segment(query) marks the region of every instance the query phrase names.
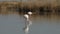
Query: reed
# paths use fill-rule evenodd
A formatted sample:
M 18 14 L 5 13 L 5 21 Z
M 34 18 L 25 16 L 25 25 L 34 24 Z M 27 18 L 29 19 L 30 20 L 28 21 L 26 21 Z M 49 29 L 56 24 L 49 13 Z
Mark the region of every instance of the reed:
M 50 2 L 47 0 L 36 0 L 34 1 L 30 0 L 32 1 L 22 2 L 0 2 L 0 13 L 6 13 L 7 11 L 7 14 L 10 10 L 12 12 L 17 12 L 22 13 L 20 12 L 24 13 L 30 11 L 34 12 L 32 13 L 34 14 L 38 14 L 36 13 L 41 14 L 47 14 L 45 15 L 50 14 L 48 15 L 53 14 L 59 14 L 60 6 L 60 5 L 59 5 L 57 0 L 50 0 Z

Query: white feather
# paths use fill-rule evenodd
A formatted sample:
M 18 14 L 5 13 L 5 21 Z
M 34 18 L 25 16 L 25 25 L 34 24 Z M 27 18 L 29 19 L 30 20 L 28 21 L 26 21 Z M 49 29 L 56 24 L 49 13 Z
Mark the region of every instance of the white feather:
M 33 14 L 31 13 L 33 12 L 28 12 L 29 15 Z
M 23 16 L 28 19 L 30 17 L 26 14 Z

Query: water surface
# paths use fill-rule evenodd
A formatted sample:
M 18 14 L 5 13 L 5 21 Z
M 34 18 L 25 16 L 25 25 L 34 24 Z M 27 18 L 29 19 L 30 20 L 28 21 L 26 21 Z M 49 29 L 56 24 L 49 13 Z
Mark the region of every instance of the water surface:
M 31 20 L 33 24 L 30 26 L 30 29 L 29 34 L 60 34 L 60 18 L 56 16 L 51 17 L 41 16 L 32 16 Z M 24 34 L 23 30 L 22 29 L 24 26 L 26 21 L 24 17 L 23 16 L 23 15 L 14 14 L 2 15 L 0 13 L 0 34 Z

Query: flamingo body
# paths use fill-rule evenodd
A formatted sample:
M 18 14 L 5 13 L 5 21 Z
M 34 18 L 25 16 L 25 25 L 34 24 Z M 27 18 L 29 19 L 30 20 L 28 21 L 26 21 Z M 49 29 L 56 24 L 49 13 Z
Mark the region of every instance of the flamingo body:
M 32 12 L 27 12 L 29 13 L 24 15 L 24 16 L 27 20 L 27 25 L 25 24 L 26 25 L 24 29 L 25 33 L 28 33 L 29 31 L 29 27 L 32 23 L 29 18 L 31 16 Z

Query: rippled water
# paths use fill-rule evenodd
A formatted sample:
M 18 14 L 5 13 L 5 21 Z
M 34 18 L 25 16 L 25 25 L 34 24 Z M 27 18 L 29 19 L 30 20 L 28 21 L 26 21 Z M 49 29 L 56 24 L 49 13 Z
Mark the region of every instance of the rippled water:
M 60 18 L 58 16 L 48 17 L 44 16 L 40 16 L 36 15 L 38 16 L 34 15 L 31 17 L 31 20 L 33 23 L 30 28 L 29 34 L 60 34 Z M 0 13 L 0 34 L 24 34 L 24 33 L 22 29 L 24 26 L 26 21 L 24 17 L 22 16 L 24 15 L 11 14 L 5 15 L 1 15 Z

